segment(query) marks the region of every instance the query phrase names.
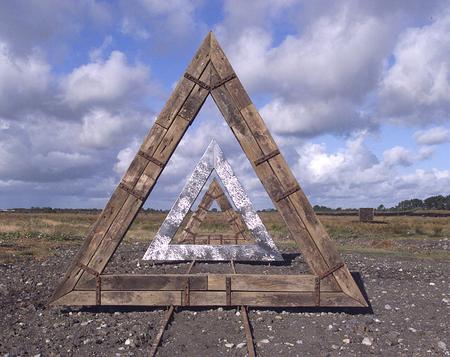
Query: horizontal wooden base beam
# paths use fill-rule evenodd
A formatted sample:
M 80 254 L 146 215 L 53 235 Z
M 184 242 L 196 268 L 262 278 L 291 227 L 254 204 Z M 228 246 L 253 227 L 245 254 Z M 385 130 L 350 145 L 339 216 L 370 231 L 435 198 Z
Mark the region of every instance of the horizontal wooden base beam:
M 186 274 L 149 274 L 145 275 L 141 274 L 126 274 L 106 275 L 100 275 L 102 291 L 139 291 L 184 290 L 189 279 L 190 289 L 195 290 L 207 290 L 208 284 L 208 279 L 207 275 Z M 92 279 L 76 286 L 75 290 L 96 290 L 96 279 Z
M 317 276 L 305 274 L 299 275 L 276 275 L 254 274 L 145 274 L 110 274 L 106 275 L 100 275 L 101 287 L 101 291 L 138 291 L 185 290 L 188 279 L 191 291 L 201 290 L 218 291 L 226 291 L 226 279 L 231 278 L 231 291 L 254 291 L 295 292 L 316 292 L 319 278 Z M 93 278 L 92 279 L 78 284 L 74 290 L 95 290 L 97 286 L 97 279 Z M 327 280 L 323 280 L 319 285 L 322 292 L 336 292 L 331 285 L 327 283 Z
M 334 285 L 327 284 L 327 279 L 321 281 L 318 276 L 308 274 L 296 275 L 233 274 L 110 274 L 78 284 L 75 289 L 52 303 L 56 305 L 117 305 L 140 306 L 235 306 L 276 307 L 310 307 L 315 306 L 334 307 L 341 306 L 363 307 L 361 303 L 342 292 L 334 290 Z
M 342 293 L 334 293 L 328 292 L 320 294 L 320 300 L 317 304 L 316 294 L 311 292 L 247 292 L 235 291 L 231 293 L 231 300 L 229 306 L 280 307 L 364 307 L 359 302 Z M 182 306 L 182 296 L 183 292 L 179 291 L 101 291 L 101 306 L 165 306 L 169 305 Z M 189 306 L 227 306 L 227 296 L 225 291 L 193 291 L 190 293 Z M 87 306 L 96 306 L 96 291 L 73 291 L 56 300 L 52 305 Z

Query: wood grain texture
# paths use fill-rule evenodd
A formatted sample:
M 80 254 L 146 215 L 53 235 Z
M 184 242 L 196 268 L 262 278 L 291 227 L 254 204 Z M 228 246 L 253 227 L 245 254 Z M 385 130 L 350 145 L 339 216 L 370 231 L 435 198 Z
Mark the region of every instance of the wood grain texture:
M 316 306 L 315 294 L 308 292 L 239 292 L 231 291 L 231 306 L 273 307 L 308 307 Z M 167 306 L 168 304 L 176 306 L 182 306 L 182 291 L 101 291 L 101 303 L 105 306 Z M 226 306 L 226 291 L 191 291 L 190 296 L 190 306 Z M 73 291 L 56 300 L 52 304 L 71 306 L 92 306 L 96 305 L 96 296 L 95 291 Z M 366 306 L 353 299 L 344 293 L 336 293 L 326 292 L 320 294 L 320 306 L 325 307 L 334 307 L 338 306 L 351 307 L 362 307 Z
M 135 274 L 121 274 L 119 275 L 100 275 L 102 291 L 113 290 L 119 291 L 168 290 L 184 290 L 189 277 L 190 280 L 190 289 L 195 290 L 207 290 L 207 276 L 178 274 L 153 274 L 149 275 Z M 85 283 L 77 285 L 77 290 L 95 290 L 96 282 L 94 278 Z

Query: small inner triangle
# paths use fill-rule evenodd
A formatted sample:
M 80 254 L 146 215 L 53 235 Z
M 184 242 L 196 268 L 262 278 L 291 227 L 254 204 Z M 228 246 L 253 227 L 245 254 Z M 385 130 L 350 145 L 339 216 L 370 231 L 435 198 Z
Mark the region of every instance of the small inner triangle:
M 143 258 L 145 260 L 168 261 L 192 260 L 241 261 L 278 261 L 283 259 L 267 230 L 254 208 L 247 194 L 234 173 L 232 167 L 226 159 L 220 147 L 215 140 L 212 140 L 171 209 L 147 250 Z M 182 223 L 213 171 L 224 186 L 249 231 L 254 239 L 254 244 L 232 245 L 185 244 L 170 244 L 174 238 Z M 226 210 L 232 210 L 232 206 L 217 182 L 213 181 L 212 188 L 214 192 L 207 196 L 211 204 L 216 195 L 221 206 Z M 234 219 L 234 214 L 230 213 L 230 217 Z M 209 210 L 205 206 L 204 211 Z
M 236 212 L 231 202 L 216 178 L 214 177 L 197 207 L 197 210 L 191 214 L 185 226 L 179 235 L 177 241 L 178 244 L 211 244 L 215 245 L 230 244 L 243 244 L 250 241 L 251 236 L 240 214 Z M 210 217 L 219 227 L 219 229 L 211 232 L 211 228 L 205 231 L 201 228 L 207 221 Z M 211 207 L 215 202 L 219 206 L 220 212 L 212 212 Z M 222 227 L 223 225 L 226 229 L 225 233 Z

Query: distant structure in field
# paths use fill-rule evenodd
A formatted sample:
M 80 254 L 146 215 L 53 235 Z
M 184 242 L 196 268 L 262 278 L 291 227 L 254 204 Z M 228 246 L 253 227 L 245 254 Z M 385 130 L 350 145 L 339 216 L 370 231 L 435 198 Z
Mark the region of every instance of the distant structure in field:
M 374 208 L 360 208 L 359 211 L 359 221 L 362 222 L 372 222 L 374 219 Z

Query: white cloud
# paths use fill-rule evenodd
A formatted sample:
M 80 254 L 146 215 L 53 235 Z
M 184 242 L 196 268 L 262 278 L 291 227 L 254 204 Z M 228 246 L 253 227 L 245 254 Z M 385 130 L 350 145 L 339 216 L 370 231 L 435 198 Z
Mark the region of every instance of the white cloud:
M 450 120 L 450 40 L 450 11 L 444 11 L 437 14 L 434 21 L 430 24 L 422 27 L 406 29 L 401 36 L 394 51 L 395 62 L 386 72 L 380 86 L 380 114 L 398 121 L 423 124 L 434 122 L 442 122 Z
M 105 2 L 90 0 L 71 1 L 49 0 L 30 1 L 24 0 L 16 0 L 14 1 L 0 1 L 0 42 L 6 42 L 15 54 L 25 55 L 37 47 L 42 47 L 54 41 L 55 47 L 47 50 L 54 52 L 63 51 L 68 48 L 69 41 L 87 22 L 96 29 L 111 22 L 112 17 L 110 5 Z
M 114 171 L 121 176 L 124 174 L 130 165 L 138 150 L 141 143 L 140 144 L 137 140 L 133 140 L 133 142 L 127 147 L 119 151 L 117 155 L 117 161 L 114 165 Z
M 123 2 L 121 8 L 121 13 L 122 17 L 121 22 L 120 29 L 123 34 L 129 35 L 139 40 L 145 40 L 152 39 L 152 44 L 165 49 L 171 47 L 174 51 L 178 50 L 187 43 L 189 39 L 198 33 L 204 34 L 208 28 L 196 20 L 195 13 L 196 9 L 201 5 L 201 2 L 193 0 L 167 0 L 163 1 L 155 0 L 139 0 L 134 2 Z
M 27 56 L 17 56 L 12 53 L 7 45 L 0 42 L 0 115 L 7 117 L 16 116 L 17 112 L 23 111 L 23 109 L 32 107 L 40 101 L 48 100 L 44 96 L 50 87 L 51 81 L 50 67 L 46 61 L 37 53 L 33 53 Z
M 125 54 L 119 51 L 113 51 L 110 56 L 106 61 L 98 61 L 84 65 L 73 70 L 63 81 L 64 98 L 70 106 L 76 106 L 85 104 L 112 103 L 129 99 L 136 95 L 140 98 L 146 93 L 149 79 L 149 69 L 143 65 L 130 66 L 127 62 Z
M 450 130 L 444 127 L 436 127 L 423 131 L 418 131 L 414 133 L 414 138 L 418 144 L 423 145 L 435 145 L 443 143 L 450 141 Z
M 384 150 L 383 157 L 383 161 L 386 165 L 391 166 L 399 165 L 404 166 L 411 166 L 413 163 L 413 159 L 410 152 L 405 148 L 400 146 L 396 146 L 392 148 L 385 151 Z
M 91 147 L 100 148 L 105 148 L 109 146 L 122 135 L 125 125 L 131 125 L 131 123 L 126 123 L 124 118 L 110 113 L 102 109 L 96 109 L 87 113 L 82 120 L 82 130 L 80 134 L 80 140 L 81 144 Z
M 312 22 L 299 33 L 285 37 L 279 44 L 275 44 L 275 38 L 269 31 L 259 27 L 244 28 L 238 38 L 230 38 L 225 27 L 219 27 L 219 32 L 225 40 L 224 44 L 233 64 L 246 87 L 250 90 L 270 94 L 271 100 L 263 107 L 264 117 L 275 133 L 295 135 L 315 135 L 325 133 L 349 133 L 373 126 L 370 116 L 365 115 L 363 108 L 366 104 L 368 94 L 375 88 L 386 57 L 389 52 L 392 40 L 389 36 L 390 24 L 375 16 L 353 13 L 350 8 L 343 6 L 333 14 L 319 17 Z
M 370 126 L 363 116 L 355 112 L 353 105 L 344 98 L 333 98 L 327 101 L 315 100 L 304 100 L 296 102 L 287 102 L 282 99 L 277 98 L 262 107 L 260 111 L 262 116 L 274 133 L 282 135 L 288 135 L 297 134 L 303 136 L 313 136 L 321 134 L 325 132 L 343 134 Z
M 415 197 L 426 197 L 438 193 L 447 192 L 450 181 L 450 173 L 446 170 L 433 169 L 429 170 L 414 169 L 409 172 L 405 172 L 406 168 L 421 160 L 426 159 L 430 154 L 429 150 L 420 150 L 416 154 L 403 147 L 397 146 L 384 151 L 380 161 L 365 143 L 367 134 L 362 133 L 348 140 L 345 147 L 338 149 L 334 152 L 329 152 L 325 144 L 307 143 L 298 148 L 297 162 L 293 167 L 294 173 L 309 196 L 313 198 L 314 202 L 322 205 L 352 207 L 371 205 L 376 206 L 381 203 L 389 205 L 393 205 L 400 200 Z M 435 185 L 430 184 L 430 179 L 434 179 Z

